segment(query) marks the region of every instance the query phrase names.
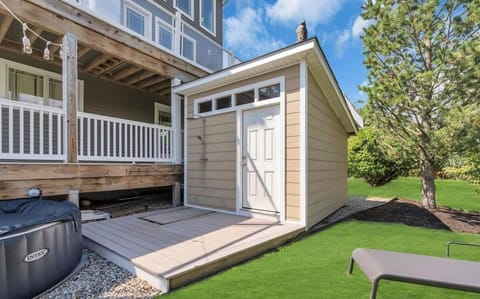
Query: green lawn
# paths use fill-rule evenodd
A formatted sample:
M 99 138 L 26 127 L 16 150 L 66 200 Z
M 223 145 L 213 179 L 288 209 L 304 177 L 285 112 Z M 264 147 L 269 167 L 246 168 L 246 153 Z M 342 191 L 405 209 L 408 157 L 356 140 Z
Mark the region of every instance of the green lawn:
M 349 298 L 369 298 L 370 283 L 359 269 L 355 268 L 353 277 L 346 274 L 350 255 L 354 248 L 365 247 L 439 256 L 445 256 L 445 241 L 452 240 L 478 242 L 480 237 L 475 235 L 457 234 L 443 230 L 436 230 L 411 227 L 400 224 L 391 224 L 367 222 L 350 220 L 304 238 L 297 242 L 244 264 L 237 266 L 199 282 L 170 293 L 167 297 L 172 298 Z M 478 294 L 455 291 L 388 281 L 381 281 L 377 298 L 478 298 Z M 452 256 L 464 259 L 479 260 L 480 249 L 453 247 Z
M 420 179 L 415 177 L 401 177 L 385 185 L 377 187 L 372 187 L 363 180 L 354 178 L 349 178 L 348 183 L 348 195 L 355 196 L 385 197 L 388 198 L 398 196 L 401 198 L 420 200 L 421 196 L 421 190 Z M 476 191 L 476 186 L 465 181 L 451 180 L 436 180 L 437 194 L 437 204 L 452 208 L 473 211 L 480 211 L 480 196 Z

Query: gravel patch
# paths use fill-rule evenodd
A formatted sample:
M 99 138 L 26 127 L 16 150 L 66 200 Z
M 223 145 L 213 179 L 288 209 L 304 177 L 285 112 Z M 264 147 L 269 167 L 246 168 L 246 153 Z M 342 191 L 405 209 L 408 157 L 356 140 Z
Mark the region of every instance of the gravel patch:
M 392 199 L 381 198 L 369 197 L 349 197 L 345 206 L 344 206 L 326 218 L 310 230 L 314 231 L 344 219 L 355 213 L 366 210 L 376 207 L 381 206 L 391 201 Z
M 77 299 L 90 298 L 114 299 L 127 298 L 152 298 L 161 293 L 145 281 L 135 277 L 131 273 L 107 260 L 90 250 L 84 249 L 87 256 L 87 262 L 80 270 L 56 288 L 38 298 L 41 299 L 56 299 L 73 298 Z

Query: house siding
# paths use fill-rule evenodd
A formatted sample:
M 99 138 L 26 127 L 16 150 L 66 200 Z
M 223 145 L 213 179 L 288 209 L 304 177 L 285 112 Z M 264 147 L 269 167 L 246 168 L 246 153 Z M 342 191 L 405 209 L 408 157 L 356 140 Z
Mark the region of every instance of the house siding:
M 307 162 L 308 172 L 307 227 L 311 227 L 346 203 L 347 193 L 347 132 L 328 103 L 325 96 L 310 72 L 308 78 L 308 164 Z
M 203 119 L 188 120 L 188 127 L 187 136 L 188 140 L 186 152 L 187 160 L 187 200 L 189 204 L 234 211 L 236 207 L 236 192 L 237 188 L 236 175 L 236 111 L 212 116 L 205 117 L 205 140 L 206 144 L 205 151 L 208 162 L 201 162 L 202 145 L 196 136 L 203 136 Z M 192 115 L 193 111 L 193 103 L 195 99 L 204 97 L 281 76 L 285 76 L 286 114 L 286 149 L 285 153 L 286 157 L 286 204 L 286 220 L 296 221 L 300 220 L 299 203 L 300 192 L 299 187 L 299 140 L 300 132 L 299 125 L 300 121 L 299 104 L 299 66 L 295 65 L 287 68 L 259 76 L 188 97 L 187 116 Z

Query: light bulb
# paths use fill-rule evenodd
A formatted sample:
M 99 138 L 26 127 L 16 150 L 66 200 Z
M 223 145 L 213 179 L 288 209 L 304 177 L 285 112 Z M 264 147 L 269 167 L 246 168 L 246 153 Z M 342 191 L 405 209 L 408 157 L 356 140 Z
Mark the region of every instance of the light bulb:
M 44 50 L 43 58 L 46 60 L 50 60 L 51 59 L 50 54 L 49 48 L 48 48 L 50 44 L 50 41 L 47 41 L 46 46 Z
M 26 35 L 24 35 L 22 39 L 23 47 L 23 52 L 27 54 L 32 54 L 32 48 L 30 42 L 30 41 Z
M 26 23 L 24 23 L 22 24 L 23 36 L 22 40 L 23 46 L 23 52 L 27 54 L 32 54 L 32 49 L 30 41 L 26 35 L 26 31 L 28 30 L 28 27 Z

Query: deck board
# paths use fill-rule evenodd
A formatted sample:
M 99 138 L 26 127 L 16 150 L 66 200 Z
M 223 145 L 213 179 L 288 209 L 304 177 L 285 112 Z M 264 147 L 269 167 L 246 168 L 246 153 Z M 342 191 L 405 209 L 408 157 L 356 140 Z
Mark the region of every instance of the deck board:
M 249 218 L 223 213 L 183 207 L 151 212 L 102 221 L 88 223 L 83 225 L 83 235 L 88 240 L 87 244 L 96 244 L 111 255 L 116 255 L 128 260 L 132 267 L 137 267 L 163 281 L 168 281 L 175 287 L 227 267 L 234 262 L 239 262 L 275 246 L 289 238 L 293 237 L 303 231 L 304 227 L 300 225 L 289 223 L 281 224 L 272 218 Z M 159 220 L 155 222 L 145 220 L 146 216 L 150 220 Z

